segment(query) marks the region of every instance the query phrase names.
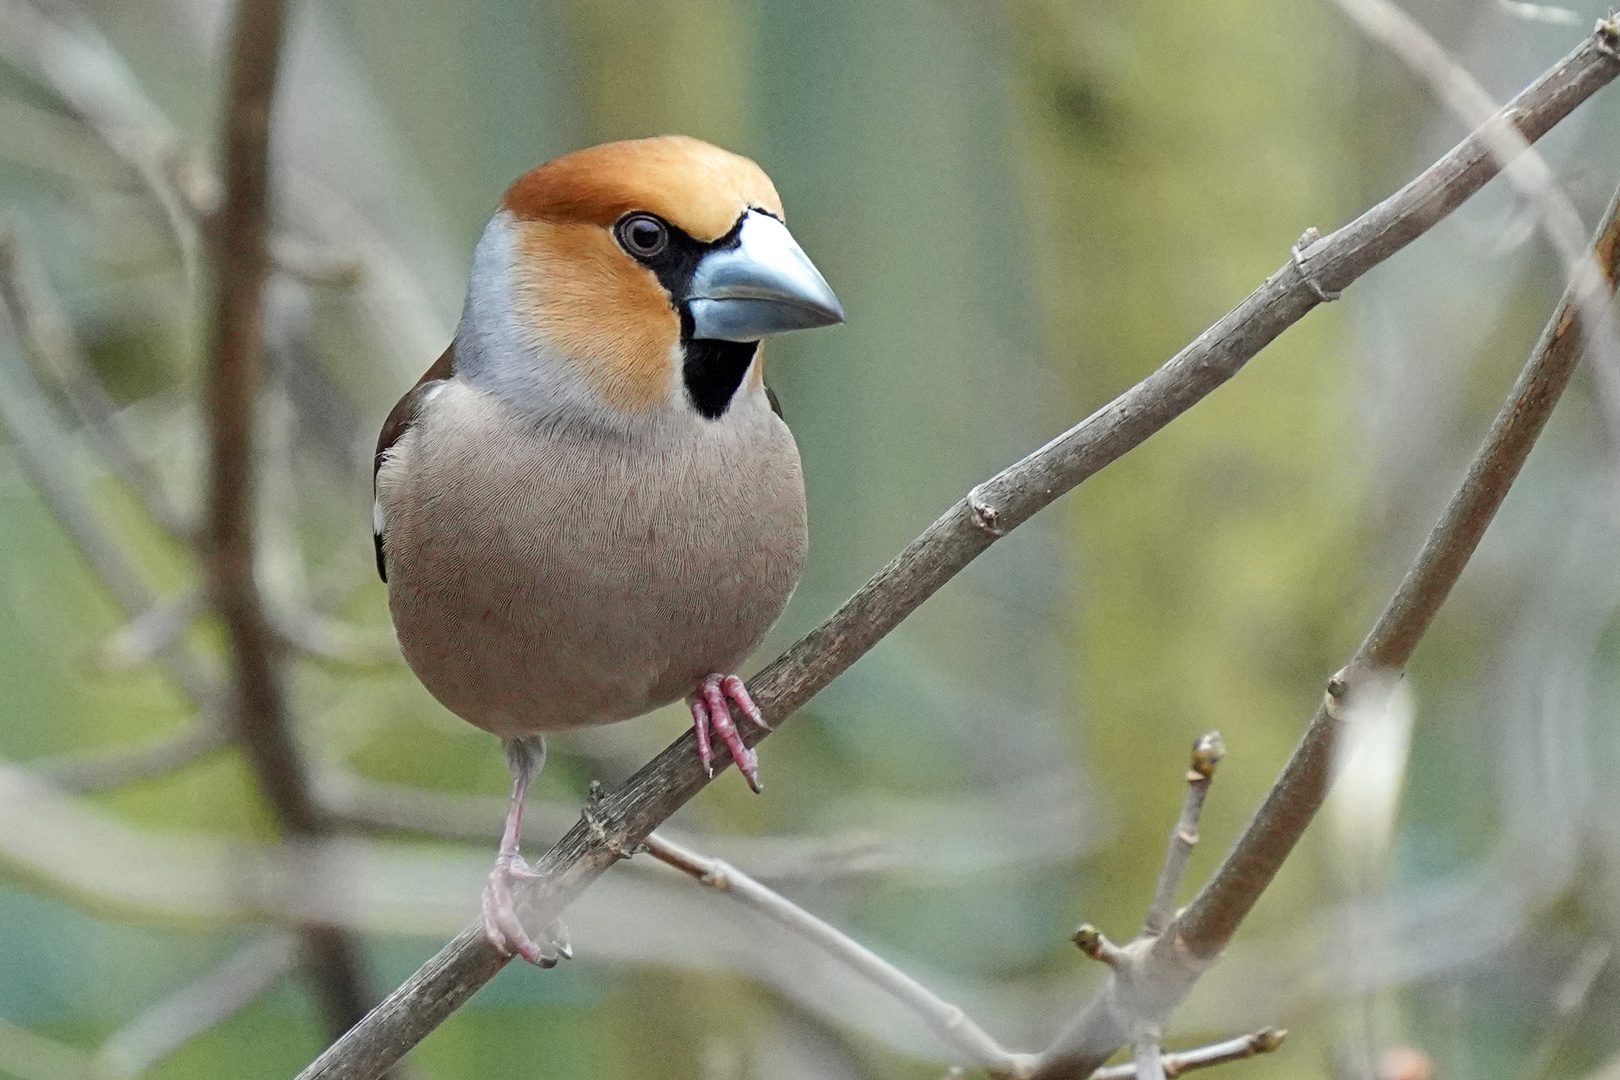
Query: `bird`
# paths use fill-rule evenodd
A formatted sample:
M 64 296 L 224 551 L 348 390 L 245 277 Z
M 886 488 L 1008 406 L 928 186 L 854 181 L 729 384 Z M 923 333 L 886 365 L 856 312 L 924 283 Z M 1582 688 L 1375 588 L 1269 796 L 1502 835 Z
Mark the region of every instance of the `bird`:
M 627 720 L 683 698 L 690 707 L 699 758 L 712 779 L 718 742 L 757 793 L 758 759 L 742 739 L 730 707 L 763 729 L 765 721 L 736 671 L 776 622 L 799 581 L 808 546 L 800 452 L 762 375 L 764 337 L 843 322 L 840 300 L 789 231 L 774 183 L 754 161 L 691 137 L 663 136 L 600 145 L 566 154 L 523 174 L 506 192 L 475 245 L 464 308 L 450 345 L 386 417 L 374 457 L 373 529 L 378 566 L 402 655 L 429 692 L 452 713 L 501 739 L 512 780 L 508 813 L 481 907 L 485 934 L 500 952 L 548 967 L 570 952 L 562 936 L 538 944 L 517 920 L 514 886 L 536 874 L 519 852 L 524 797 L 545 762 L 545 732 Z

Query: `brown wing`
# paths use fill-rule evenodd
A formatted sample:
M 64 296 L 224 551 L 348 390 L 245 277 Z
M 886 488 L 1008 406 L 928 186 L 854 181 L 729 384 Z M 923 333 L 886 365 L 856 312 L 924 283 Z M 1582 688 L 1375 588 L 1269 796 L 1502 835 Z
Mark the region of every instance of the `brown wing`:
M 376 492 L 376 476 L 385 455 L 404 435 L 416 418 L 418 408 L 429 386 L 451 377 L 454 373 L 453 345 L 448 347 L 412 388 L 401 398 L 388 415 L 381 430 L 374 458 L 374 500 Z M 374 541 L 379 575 L 386 584 L 387 579 L 382 522 L 374 509 Z

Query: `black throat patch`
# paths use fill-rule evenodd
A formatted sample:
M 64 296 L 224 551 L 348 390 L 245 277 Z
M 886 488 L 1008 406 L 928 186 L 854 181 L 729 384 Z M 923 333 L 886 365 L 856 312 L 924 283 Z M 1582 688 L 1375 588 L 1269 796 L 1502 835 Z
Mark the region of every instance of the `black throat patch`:
M 672 224 L 662 221 L 669 238 L 662 250 L 646 257 L 632 256 L 653 271 L 672 299 L 681 321 L 681 343 L 684 355 L 683 380 L 690 400 L 700 415 L 709 420 L 718 420 L 726 413 L 755 355 L 759 343 L 694 338 L 694 323 L 688 303 L 692 279 L 699 262 L 711 252 L 737 247 L 745 215 L 740 217 L 727 234 L 710 243 L 702 243 Z
M 684 353 L 683 380 L 690 400 L 700 415 L 710 420 L 717 420 L 725 414 L 752 362 L 758 348 L 759 342 L 735 342 L 711 339 L 693 339 L 690 335 L 691 316 L 682 311 Z

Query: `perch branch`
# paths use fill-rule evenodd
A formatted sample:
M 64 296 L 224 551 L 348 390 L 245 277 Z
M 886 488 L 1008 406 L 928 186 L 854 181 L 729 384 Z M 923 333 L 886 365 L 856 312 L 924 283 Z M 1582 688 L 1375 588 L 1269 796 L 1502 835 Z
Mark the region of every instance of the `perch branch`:
M 267 619 L 254 576 L 255 406 L 262 377 L 263 288 L 269 269 L 270 120 L 285 21 L 285 0 L 244 0 L 234 9 L 223 133 L 223 201 L 208 230 L 215 282 L 206 405 L 208 421 L 209 481 L 202 547 L 212 604 L 226 629 L 230 665 L 229 710 L 234 732 L 279 825 L 290 837 L 319 837 L 327 831 L 290 728 L 278 663 L 279 643 Z M 368 1005 L 356 946 L 350 936 L 335 927 L 311 924 L 302 929 L 305 960 L 331 1032 L 341 1034 L 363 1015 Z
M 1035 1059 L 1006 1050 L 957 1006 L 943 1000 L 921 984 L 850 937 L 719 859 L 710 859 L 653 833 L 642 844 L 653 857 L 687 874 L 704 885 L 726 893 L 753 910 L 804 937 L 910 1007 L 943 1042 L 965 1058 L 966 1063 L 1011 1076 L 1026 1076 Z
M 1115 975 L 1054 1043 L 1039 1078 L 1082 1080 L 1135 1034 L 1128 1025 L 1147 1012 L 1166 1017 L 1178 1006 L 1204 969 L 1219 955 L 1288 856 L 1327 794 L 1335 737 L 1346 710 L 1377 703 L 1375 695 L 1388 692 L 1455 583 L 1507 493 L 1573 373 L 1584 343 L 1572 284 L 1555 311 L 1462 481 L 1395 593 L 1345 667 L 1329 680 L 1322 702 L 1287 764 L 1243 833 L 1210 880 L 1132 968 L 1128 980 Z M 1620 254 L 1620 195 L 1618 191 L 1605 214 L 1594 248 L 1605 277 L 1611 280 Z
M 1297 252 L 1247 299 L 1146 379 L 1036 452 L 973 489 L 822 624 L 756 676 L 750 687 L 765 716 L 775 727 L 870 648 L 994 541 L 1157 431 L 1238 372 L 1249 359 L 1309 311 L 1421 235 L 1499 171 L 1485 139 L 1474 133 L 1394 195 L 1341 229 Z M 540 876 L 524 897 L 540 923 L 548 921 L 706 784 L 690 735 L 679 740 L 604 799 L 539 861 Z M 374 1077 L 431 1031 L 503 967 L 507 959 L 489 944 L 479 926 L 470 926 L 301 1074 L 301 1079 Z M 1533 142 L 1620 72 L 1614 49 L 1620 30 L 1606 23 L 1512 102 L 1503 114 L 1525 139 Z M 765 735 L 750 731 L 750 743 Z

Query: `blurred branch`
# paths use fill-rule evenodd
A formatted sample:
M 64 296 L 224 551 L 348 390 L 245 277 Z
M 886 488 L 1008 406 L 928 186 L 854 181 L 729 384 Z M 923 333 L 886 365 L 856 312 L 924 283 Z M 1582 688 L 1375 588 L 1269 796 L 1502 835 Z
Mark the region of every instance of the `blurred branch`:
M 1496 513 L 1573 373 L 1584 343 L 1572 285 L 1549 321 L 1464 478 L 1399 587 L 1345 667 L 1329 680 L 1324 698 L 1301 741 L 1248 826 L 1210 880 L 1165 932 L 1131 953 L 1131 964 L 1117 967 L 1102 990 L 1052 1045 L 1040 1078 L 1085 1078 L 1143 1026 L 1161 1026 L 1227 944 L 1287 857 L 1326 796 L 1336 738 L 1346 711 L 1377 705 L 1380 695 L 1389 693 Z M 1604 274 L 1611 280 L 1620 252 L 1620 194 L 1615 193 L 1594 246 Z
M 823 623 L 755 677 L 751 684 L 755 700 L 775 727 L 882 638 L 994 541 L 1169 423 L 1227 380 L 1281 332 L 1439 221 L 1499 171 L 1486 138 L 1475 132 L 1399 192 L 1348 225 L 1293 252 L 1293 256 L 1246 300 L 1145 380 L 1046 446 L 972 490 Z M 540 924 L 550 921 L 610 866 L 625 856 L 707 783 L 689 734 L 668 748 L 622 786 L 611 792 L 536 864 L 540 874 L 523 899 Z M 433 1029 L 500 970 L 507 960 L 474 923 L 301 1074 L 302 1079 L 375 1076 Z M 1620 72 L 1615 50 L 1620 28 L 1607 22 L 1514 101 L 1504 115 L 1525 139 L 1534 141 Z M 1315 807 L 1308 788 L 1301 808 L 1286 815 L 1287 828 L 1266 827 L 1262 871 L 1249 874 L 1249 847 L 1236 868 L 1205 888 L 1190 924 L 1202 932 L 1204 944 L 1224 943 L 1288 852 Z M 1292 806 L 1295 781 L 1284 786 L 1283 806 Z M 754 730 L 747 739 L 755 744 L 766 734 Z M 1279 814 L 1270 799 L 1261 814 Z
M 1539 1080 L 1548 1074 L 1559 1052 L 1572 1033 L 1587 1007 L 1599 977 L 1607 966 L 1612 952 L 1612 942 L 1595 938 L 1582 948 L 1558 988 L 1553 1004 L 1551 1021 L 1536 1047 L 1529 1066 L 1521 1074 L 1528 1080 Z
M 0 1019 L 0 1072 L 20 1080 L 83 1080 L 89 1056 L 80 1049 L 37 1034 L 21 1026 Z
M 229 744 L 230 731 L 215 714 L 204 712 L 190 727 L 145 745 L 132 748 L 119 748 L 87 755 L 75 754 L 28 762 L 30 770 L 66 791 L 83 793 L 110 789 L 168 774 Z
M 157 475 L 133 447 L 118 416 L 118 409 L 93 371 L 57 300 L 36 264 L 23 253 L 15 231 L 0 231 L 0 290 L 15 329 L 38 372 L 55 383 L 103 459 L 130 486 L 154 520 L 182 544 L 189 544 L 190 526 L 169 497 Z
M 1427 83 L 1440 102 L 1464 124 L 1475 125 L 1488 142 L 1490 152 L 1502 166 L 1505 181 L 1533 208 L 1538 226 L 1561 262 L 1571 298 L 1579 313 L 1611 438 L 1611 448 L 1620 453 L 1620 345 L 1616 341 L 1605 277 L 1587 249 L 1587 231 L 1571 201 L 1558 184 L 1551 166 L 1511 125 L 1491 120 L 1499 108 L 1486 89 L 1415 20 L 1389 0 L 1332 0 L 1363 33 L 1386 47 Z
M 101 651 L 101 663 L 110 670 L 126 670 L 143 665 L 176 647 L 195 620 L 205 610 L 205 599 L 197 589 L 188 589 L 163 599 L 132 618 L 106 641 Z
M 883 814 L 888 818 L 921 818 L 904 827 L 847 829 L 822 836 L 786 834 L 692 834 L 663 828 L 663 836 L 714 851 L 758 880 L 823 882 L 899 871 L 926 872 L 946 868 L 953 874 L 999 870 L 1012 863 L 1050 865 L 1074 859 L 1086 846 L 1054 837 L 1051 843 L 1022 846 L 1005 840 L 1019 823 L 1035 832 L 1081 833 L 1073 816 L 1045 806 L 1046 799 L 1020 799 L 1030 792 L 993 790 L 982 797 L 959 797 L 940 802 L 883 800 Z M 505 797 L 459 794 L 375 780 L 340 767 L 323 767 L 315 773 L 318 801 L 339 825 L 355 831 L 411 833 L 484 845 L 500 826 L 506 811 Z M 522 828 L 525 842 L 548 845 L 579 820 L 576 807 L 540 800 L 526 810 Z M 857 798 L 847 810 L 828 806 L 829 817 L 846 820 L 872 819 L 876 812 L 860 813 L 869 803 Z
M 284 0 L 243 0 L 234 9 L 223 132 L 223 199 L 208 227 L 215 289 L 206 396 L 210 472 L 202 550 L 213 605 L 227 632 L 231 670 L 229 701 L 234 730 L 279 826 L 292 837 L 324 836 L 328 827 L 313 798 L 308 776 L 290 729 L 279 668 L 279 649 L 254 578 L 255 405 L 262 376 L 263 290 L 268 271 L 270 121 L 284 29 Z M 331 1032 L 340 1035 L 364 1014 L 368 1004 L 357 947 L 349 936 L 331 925 L 309 924 L 302 929 L 305 960 Z
M 54 409 L 35 380 L 33 371 L 14 346 L 18 339 L 13 324 L 11 333 L 0 335 L 0 421 L 10 432 L 13 452 L 35 490 L 56 517 L 84 559 L 125 615 L 133 618 L 155 606 L 156 599 L 126 551 L 104 527 L 89 499 L 85 483 L 73 474 L 72 463 L 77 456 L 70 440 L 53 419 Z M 190 655 L 162 656 L 161 665 L 179 687 L 206 710 L 217 692 L 212 676 Z M 10 322 L 11 306 L 0 302 L 0 315 Z
M 653 833 L 644 840 L 644 847 L 653 857 L 689 875 L 705 886 L 719 890 L 808 940 L 906 1004 L 920 1016 L 944 1043 L 965 1057 L 966 1063 L 1010 1076 L 1027 1076 L 1035 1058 L 1013 1053 L 1005 1049 L 955 1005 L 945 1001 L 855 940 L 724 862 L 701 855 Z
M 194 1037 L 248 1007 L 295 969 L 299 957 L 296 937 L 276 931 L 253 942 L 193 982 L 156 1002 L 140 1015 L 107 1037 L 95 1054 L 88 1071 L 89 1080 L 125 1080 L 141 1074 Z
M 1287 1036 L 1286 1029 L 1267 1028 L 1250 1034 L 1188 1051 L 1164 1054 L 1159 1059 L 1163 1075 L 1169 1080 L 1194 1070 L 1241 1060 L 1277 1049 Z M 1132 1080 L 1138 1075 L 1136 1063 L 1133 1062 L 1097 1069 L 1088 1080 Z
M 1187 779 L 1187 789 L 1180 818 L 1171 831 L 1164 860 L 1141 934 L 1158 935 L 1169 925 L 1176 912 L 1175 901 L 1193 849 L 1199 839 L 1198 828 L 1203 805 L 1216 767 L 1225 753 L 1225 747 L 1218 732 L 1210 732 L 1199 737 L 1194 743 Z
M 50 87 L 116 153 L 134 167 L 163 211 L 175 238 L 189 283 L 194 282 L 199 240 L 196 218 L 210 211 L 217 197 L 215 184 L 179 129 L 150 102 L 127 65 L 88 18 L 63 0 L 51 3 L 48 11 L 27 0 L 0 0 L 0 56 Z

